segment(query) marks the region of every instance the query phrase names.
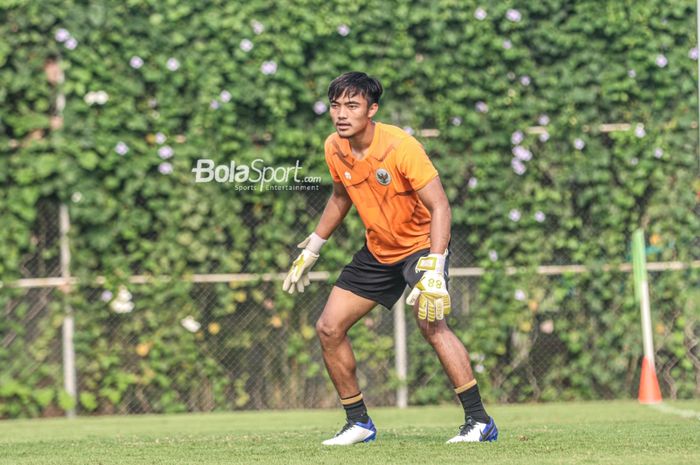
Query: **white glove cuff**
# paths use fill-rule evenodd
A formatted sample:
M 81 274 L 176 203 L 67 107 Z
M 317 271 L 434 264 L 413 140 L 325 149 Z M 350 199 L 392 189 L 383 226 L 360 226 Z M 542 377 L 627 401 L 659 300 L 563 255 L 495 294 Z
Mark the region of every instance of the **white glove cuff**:
M 314 232 L 309 237 L 309 241 L 305 248 L 307 250 L 317 255 L 319 254 L 321 248 L 327 240 L 322 238 Z
M 420 258 L 416 266 L 416 271 L 433 271 L 442 274 L 444 273 L 445 261 L 445 255 L 432 253 L 426 256 Z

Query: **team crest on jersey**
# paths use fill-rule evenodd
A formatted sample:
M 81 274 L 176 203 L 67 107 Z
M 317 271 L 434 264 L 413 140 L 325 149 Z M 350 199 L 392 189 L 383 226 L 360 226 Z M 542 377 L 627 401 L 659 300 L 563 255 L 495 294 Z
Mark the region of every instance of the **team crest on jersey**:
M 383 168 L 381 168 L 376 171 L 375 175 L 377 180 L 381 185 L 386 186 L 391 182 L 391 177 L 388 171 Z

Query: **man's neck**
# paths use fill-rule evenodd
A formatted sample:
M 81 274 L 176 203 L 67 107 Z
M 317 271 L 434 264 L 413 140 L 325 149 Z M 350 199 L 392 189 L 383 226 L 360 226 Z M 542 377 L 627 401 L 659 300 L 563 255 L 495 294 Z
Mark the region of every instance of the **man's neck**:
M 362 132 L 348 139 L 352 153 L 355 158 L 361 160 L 366 156 L 374 138 L 375 126 L 375 122 L 371 121 Z

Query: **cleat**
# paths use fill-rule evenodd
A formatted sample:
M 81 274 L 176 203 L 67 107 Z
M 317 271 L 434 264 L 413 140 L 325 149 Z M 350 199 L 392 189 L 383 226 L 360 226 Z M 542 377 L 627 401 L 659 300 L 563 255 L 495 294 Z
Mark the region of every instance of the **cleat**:
M 377 432 L 376 428 L 371 419 L 366 423 L 364 423 L 348 420 L 344 426 L 334 437 L 324 441 L 322 444 L 327 446 L 336 445 L 350 445 L 358 443 L 375 441 Z
M 491 442 L 497 440 L 499 431 L 492 417 L 490 417 L 488 423 L 477 422 L 471 417 L 467 417 L 466 422 L 461 427 L 458 435 L 447 441 L 447 443 L 472 442 Z

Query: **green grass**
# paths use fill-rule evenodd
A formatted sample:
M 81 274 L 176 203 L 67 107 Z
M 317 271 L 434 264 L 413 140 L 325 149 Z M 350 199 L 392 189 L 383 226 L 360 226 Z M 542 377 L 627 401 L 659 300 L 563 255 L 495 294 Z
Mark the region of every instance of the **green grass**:
M 499 424 L 500 437 L 497 443 L 444 445 L 445 440 L 455 434 L 462 418 L 461 409 L 456 406 L 413 408 L 408 409 L 374 408 L 370 412 L 379 430 L 377 442 L 349 447 L 324 447 L 319 444 L 342 425 L 343 415 L 341 410 L 276 411 L 229 413 L 79 418 L 75 420 L 55 419 L 0 421 L 0 465 L 42 464 L 88 464 L 95 465 L 124 464 L 376 464 L 529 464 L 700 464 L 700 419 L 680 417 L 629 401 L 610 402 L 564 403 L 500 406 L 491 406 L 489 410 Z M 700 401 L 670 402 L 674 408 L 700 411 Z

